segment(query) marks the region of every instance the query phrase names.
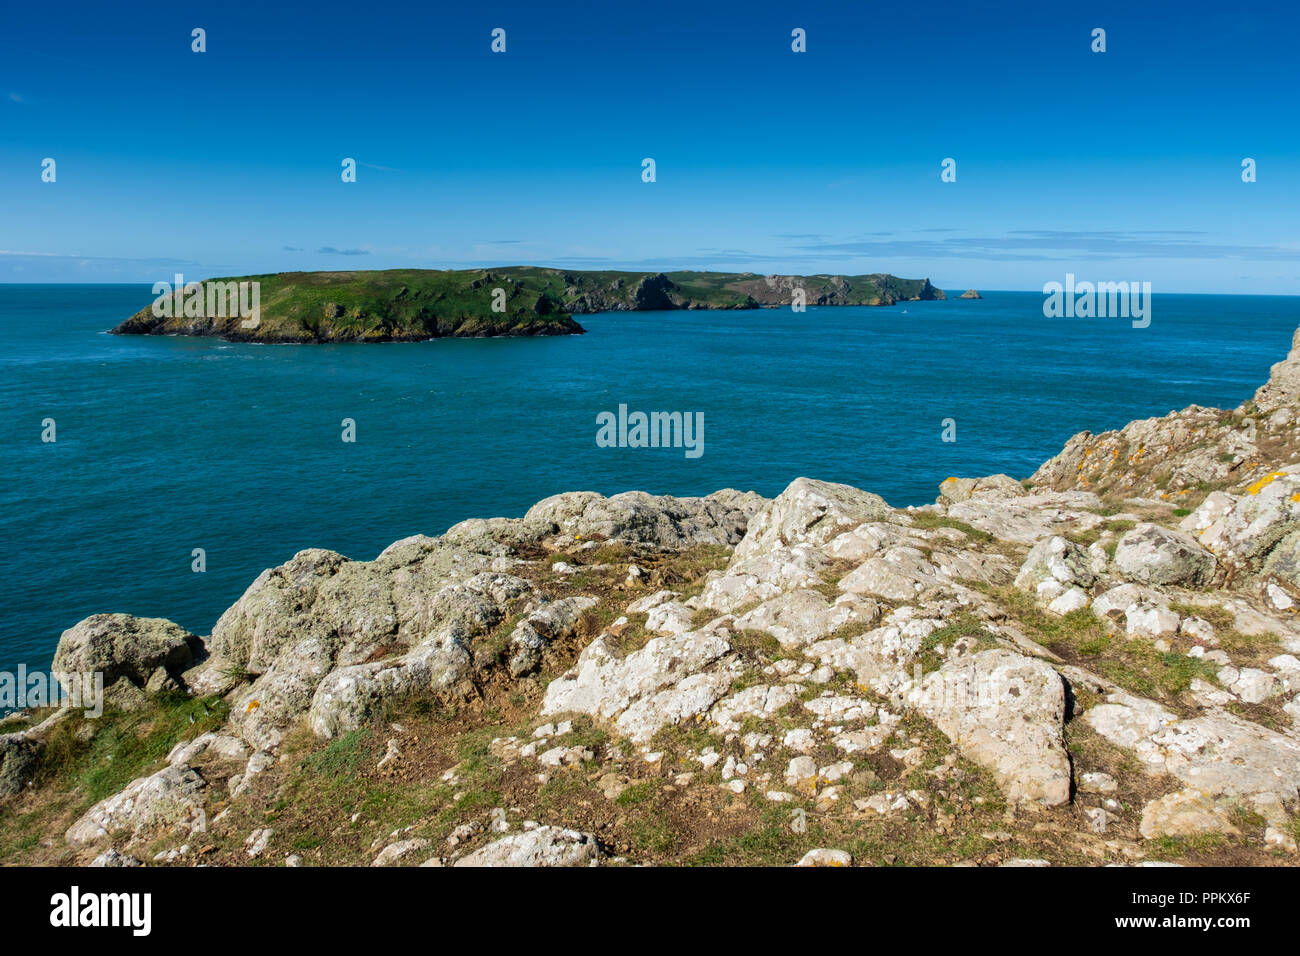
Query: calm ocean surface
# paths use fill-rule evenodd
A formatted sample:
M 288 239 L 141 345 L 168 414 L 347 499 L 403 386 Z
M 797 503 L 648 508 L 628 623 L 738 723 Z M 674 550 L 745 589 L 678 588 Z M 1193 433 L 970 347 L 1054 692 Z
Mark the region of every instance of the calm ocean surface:
M 1285 353 L 1300 319 L 1300 297 L 1155 296 L 1151 327 L 1136 331 L 1123 319 L 1044 319 L 1037 293 L 986 293 L 986 298 L 872 308 L 613 314 L 579 317 L 590 334 L 563 338 L 441 341 L 371 346 L 249 346 L 202 339 L 110 337 L 102 332 L 150 302 L 149 286 L 0 286 L 0 669 L 48 665 L 60 631 L 98 610 L 168 617 L 203 635 L 260 571 L 310 546 L 369 560 L 393 540 L 418 532 L 436 534 L 465 517 L 518 516 L 541 497 L 575 489 L 702 495 L 727 486 L 773 495 L 800 474 L 845 482 L 880 493 L 893 505 L 926 504 L 948 474 L 1026 476 L 1079 429 L 1098 431 L 1191 404 L 1234 406 L 1250 396 Z M 703 457 L 688 460 L 681 449 L 597 448 L 595 416 L 622 403 L 631 409 L 704 413 Z M 41 443 L 41 421 L 56 419 L 58 443 Z M 207 549 L 207 573 L 190 571 L 193 548 Z M 356 444 L 339 440 L 344 417 L 356 419 Z M 942 420 L 956 419 L 956 443 L 941 442 Z

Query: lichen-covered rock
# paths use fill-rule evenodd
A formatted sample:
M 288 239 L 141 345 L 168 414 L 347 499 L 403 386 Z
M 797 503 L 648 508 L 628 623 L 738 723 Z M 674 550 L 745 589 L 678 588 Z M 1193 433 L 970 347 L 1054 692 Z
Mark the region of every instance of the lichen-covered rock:
M 853 860 L 852 856 L 847 851 L 825 848 L 819 848 L 808 851 L 794 866 L 801 867 L 851 867 Z
M 175 678 L 194 663 L 196 654 L 203 654 L 203 643 L 199 638 L 169 620 L 158 618 L 141 618 L 126 614 L 93 614 L 62 634 L 53 659 L 54 673 L 103 674 L 103 687 L 108 688 L 123 680 L 136 688 L 145 688 L 159 670 Z
M 1057 597 L 1050 601 L 1048 608 L 1051 612 L 1062 616 L 1088 607 L 1090 599 L 1085 591 L 1076 585 L 1067 589 Z
M 765 502 L 759 495 L 727 489 L 702 498 L 679 498 L 649 495 L 643 492 L 627 492 L 607 498 L 594 492 L 570 492 L 548 498 L 534 505 L 524 517 L 525 523 L 546 525 L 567 536 L 597 537 L 630 541 L 672 548 L 703 544 L 734 545 L 744 533 L 751 517 Z
M 1300 477 L 1294 466 L 1285 466 L 1265 475 L 1249 485 L 1240 496 L 1209 497 L 1186 520 L 1185 524 L 1201 529 L 1197 536 L 1199 543 L 1224 562 L 1256 570 L 1266 556 L 1289 535 L 1300 530 Z
M 677 725 L 687 719 L 704 712 L 723 696 L 744 670 L 738 661 L 727 659 L 712 669 L 690 675 L 658 692 L 640 697 L 630 704 L 617 718 L 615 726 L 619 733 L 635 743 L 647 743 L 663 727 Z
M 1117 690 L 1085 713 L 1082 720 L 1112 743 L 1134 752 L 1146 770 L 1153 773 L 1167 773 L 1181 780 L 1186 786 L 1210 794 L 1241 798 L 1271 793 L 1287 804 L 1295 803 L 1300 782 L 1300 738 L 1279 733 L 1221 710 L 1192 718 L 1182 718 L 1154 702 Z
M 858 683 L 885 697 L 891 697 L 912 680 L 912 665 L 919 655 L 926 638 L 945 624 L 941 618 L 927 616 L 923 611 L 906 605 L 888 614 L 876 628 L 851 638 L 830 638 L 814 643 L 806 648 L 805 655 L 833 668 L 854 670 Z
M 1048 492 L 1035 491 L 1022 497 L 993 497 L 985 495 L 976 495 L 948 507 L 948 517 L 959 520 L 1004 541 L 1031 545 L 1045 538 L 1066 530 L 1085 531 L 1095 527 L 1105 520 L 1094 512 L 1101 507 L 1101 500 L 1091 492 L 1075 490 Z
M 934 722 L 969 759 L 989 769 L 1011 802 L 1056 806 L 1070 799 L 1070 763 L 1063 737 L 1065 710 L 1065 689 L 1061 676 L 1046 662 L 1000 648 L 974 653 L 946 663 L 937 671 L 926 676 L 910 697 L 908 703 Z
M 846 624 L 856 621 L 872 622 L 879 614 L 879 606 L 870 601 L 838 600 L 833 604 L 816 591 L 798 588 L 765 602 L 735 620 L 736 629 L 756 629 L 765 631 L 777 639 L 786 648 L 797 648 L 821 639 Z
M 535 829 L 505 837 L 487 845 L 455 862 L 455 867 L 552 867 L 593 865 L 605 855 L 597 838 L 593 834 L 551 826 L 542 826 Z
M 1223 411 L 1194 405 L 1161 417 L 1131 422 L 1122 429 L 1095 435 L 1086 431 L 1074 435 L 1059 454 L 1041 465 L 1029 480 L 1035 489 L 1103 489 L 1120 496 L 1176 500 L 1200 487 L 1229 484 L 1247 477 L 1247 462 L 1258 462 L 1261 457 L 1252 431 L 1225 426 Z
M 855 525 L 833 536 L 820 550 L 825 556 L 836 560 L 857 563 L 897 546 L 923 547 L 928 544 L 921 532 L 906 525 L 887 521 L 873 521 Z M 953 532 L 959 538 L 965 538 L 959 533 Z
M 543 652 L 550 643 L 566 638 L 573 633 L 584 612 L 595 606 L 599 602 L 593 597 L 575 597 L 551 602 L 532 612 L 514 628 L 508 640 L 508 646 L 513 650 L 508 666 L 511 674 L 517 677 L 535 669 L 541 662 Z
M 853 571 L 841 578 L 838 586 L 845 592 L 869 595 L 891 601 L 902 602 L 915 601 L 924 591 L 950 583 L 945 576 L 941 576 L 933 563 L 917 548 L 899 546 L 889 548 L 877 556 L 868 558 Z
M 439 562 L 435 570 L 425 568 L 431 554 L 395 570 L 380 563 L 336 565 L 332 559 L 313 556 L 304 564 L 301 554 L 285 568 L 299 567 L 299 574 L 263 575 L 256 599 L 268 588 L 276 592 L 269 599 L 271 624 L 266 625 L 245 607 L 236 615 L 223 615 L 234 630 L 250 624 L 250 662 L 266 667 L 236 699 L 230 720 L 244 738 L 260 750 L 276 747 L 286 729 L 312 709 L 309 722 L 323 737 L 353 728 L 371 716 L 382 699 L 434 695 L 455 685 L 473 665 L 468 643 L 505 619 L 512 604 L 534 594 L 530 582 L 507 573 L 480 571 L 481 562 L 466 560 L 459 579 Z M 420 576 L 434 590 L 425 597 L 419 623 L 411 616 L 405 628 L 398 629 L 395 594 L 400 586 L 414 593 L 414 577 L 401 578 L 404 573 Z M 302 603 L 285 614 L 287 596 L 293 580 L 304 581 Z M 358 604 L 366 594 L 377 595 L 379 614 L 366 614 Z M 414 645 L 405 653 L 390 653 L 401 646 L 404 635 Z M 319 571 L 334 568 L 322 584 Z M 226 643 L 221 654 L 230 655 L 232 645 Z
M 207 732 L 194 739 L 177 744 L 167 756 L 167 763 L 173 766 L 188 766 L 204 756 L 210 756 L 220 760 L 244 762 L 250 754 L 243 740 L 231 735 Z
M 1214 576 L 1215 564 L 1213 555 L 1202 547 L 1189 535 L 1149 523 L 1142 523 L 1125 534 L 1118 543 L 1114 557 L 1115 565 L 1122 574 L 1131 580 L 1146 584 L 1162 586 L 1177 585 L 1200 587 L 1207 585 Z
M 429 840 L 422 838 L 413 838 L 395 842 L 387 846 L 379 853 L 370 865 L 374 867 L 393 866 L 406 857 L 429 846 Z
M 767 503 L 753 516 L 725 571 L 710 573 L 700 605 L 720 611 L 733 611 L 756 600 L 765 601 L 797 588 L 813 588 L 821 583 L 820 573 L 829 561 L 823 546 L 846 531 L 863 524 L 882 521 L 893 513 L 881 497 L 840 484 L 801 478 L 791 483 L 779 497 Z
M 1172 636 L 1178 632 L 1180 625 L 1180 616 L 1166 607 L 1152 603 L 1142 602 L 1125 609 L 1125 630 L 1128 635 L 1145 637 L 1153 640 Z
M 1022 483 L 1003 473 L 979 478 L 970 478 L 948 477 L 940 485 L 940 500 L 950 504 L 966 501 L 975 496 L 994 498 L 1021 497 L 1028 494 Z
M 543 715 L 571 712 L 584 713 L 607 720 L 618 719 L 621 731 L 632 739 L 645 740 L 666 723 L 673 723 L 708 708 L 724 694 L 736 672 L 726 661 L 719 667 L 709 668 L 731 650 L 725 627 L 720 625 L 693 632 L 654 638 L 638 650 L 621 658 L 611 651 L 602 634 L 584 650 L 571 670 L 555 680 L 547 688 L 541 711 Z M 701 676 L 707 667 L 716 672 L 711 676 Z
M 1007 584 L 1013 580 L 1017 570 L 1014 564 L 1004 555 L 984 553 L 973 549 L 931 551 L 930 560 L 941 580 L 941 585 L 947 582 L 970 581 L 981 582 L 995 587 Z
M 1180 529 L 1198 537 L 1208 528 L 1225 519 L 1235 506 L 1236 496 L 1220 491 L 1213 491 L 1206 496 L 1198 507 L 1182 519 L 1179 525 Z
M 31 780 L 38 766 L 44 746 L 42 741 L 24 733 L 0 734 L 0 797 L 9 796 L 20 792 Z
M 1141 835 L 1148 840 L 1163 836 L 1186 837 L 1214 833 L 1238 835 L 1240 831 L 1232 824 L 1231 805 L 1204 792 L 1193 789 L 1183 789 L 1150 801 L 1143 809 L 1140 825 Z
M 814 588 L 823 582 L 820 575 L 827 563 L 827 558 L 820 549 L 808 544 L 778 547 L 738 561 L 734 557 L 726 570 L 710 572 L 700 602 L 703 607 L 725 612 L 735 611 L 752 602 L 769 600 L 793 589 Z
M 415 699 L 429 699 L 453 686 L 471 671 L 472 657 L 455 630 L 449 629 L 440 639 L 431 639 L 405 654 L 389 659 L 334 669 L 323 677 L 312 692 L 307 717 L 310 728 L 318 737 L 332 738 L 361 727 L 387 703 L 398 704 Z
M 204 825 L 203 800 L 207 785 L 201 775 L 191 768 L 169 765 L 156 773 L 132 781 L 123 791 L 96 804 L 66 831 L 66 841 L 73 846 L 87 845 L 101 840 L 118 831 L 126 831 L 134 837 L 153 828 L 179 829 L 188 833 Z
M 110 848 L 95 858 L 88 866 L 92 868 L 108 868 L 137 867 L 142 866 L 142 862 L 136 857 L 122 854 L 114 848 Z
M 646 629 L 659 634 L 679 634 L 692 630 L 695 613 L 692 609 L 679 601 L 673 600 L 659 603 L 647 612 Z
M 708 714 L 710 725 L 716 732 L 727 733 L 739 730 L 742 722 L 748 717 L 769 718 L 784 708 L 797 701 L 801 689 L 799 685 L 786 684 L 778 685 L 760 684 L 746 688 L 719 701 Z
M 1155 604 L 1160 601 L 1160 595 L 1152 589 L 1142 587 L 1136 584 L 1128 583 L 1111 588 L 1098 595 L 1092 602 L 1091 609 L 1097 617 L 1118 620 L 1124 617 L 1128 609 L 1144 602 Z
M 892 510 L 880 496 L 846 485 L 798 477 L 777 498 L 766 504 L 750 519 L 744 537 L 736 547 L 733 564 L 791 545 L 802 544 L 822 545 L 852 525 L 873 521 L 881 521 L 892 515 Z
M 323 583 L 335 575 L 348 560 L 337 552 L 312 549 L 297 553 L 289 562 L 262 572 L 232 607 L 222 614 L 214 627 L 208 646 L 215 658 L 257 673 L 266 672 L 288 643 L 298 641 L 316 626 L 309 613 Z
M 1062 589 L 1074 586 L 1086 588 L 1091 587 L 1095 580 L 1090 557 L 1084 548 L 1061 536 L 1056 535 L 1039 542 L 1030 551 L 1015 579 L 1015 586 L 1026 590 L 1035 591 L 1046 582 L 1056 582 Z

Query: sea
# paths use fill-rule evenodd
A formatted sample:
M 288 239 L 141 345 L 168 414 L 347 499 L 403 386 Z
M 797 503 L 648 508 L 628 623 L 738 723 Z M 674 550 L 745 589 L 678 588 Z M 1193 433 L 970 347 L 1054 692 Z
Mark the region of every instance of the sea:
M 879 493 L 896 507 L 932 502 L 944 477 L 1006 473 L 1024 479 L 1079 430 L 1102 431 L 1193 404 L 1232 408 L 1249 398 L 1287 351 L 1300 318 L 1300 297 L 1154 295 L 1146 329 L 1121 318 L 1046 318 L 1039 293 L 985 292 L 983 299 L 901 303 L 896 306 L 729 311 L 619 312 L 578 317 L 588 334 L 562 337 L 446 340 L 382 345 L 252 345 L 197 338 L 110 336 L 107 330 L 152 301 L 148 285 L 0 285 L 0 671 L 48 667 L 60 633 L 89 614 L 108 611 L 167 617 L 204 636 L 261 571 L 308 547 L 332 548 L 354 559 L 372 559 L 390 542 L 416 533 L 437 534 L 466 517 L 521 516 L 534 502 L 559 492 L 632 490 L 691 497 L 730 487 L 775 496 L 799 475 L 843 482 Z M 701 453 L 597 441 L 599 415 L 678 411 L 703 424 Z

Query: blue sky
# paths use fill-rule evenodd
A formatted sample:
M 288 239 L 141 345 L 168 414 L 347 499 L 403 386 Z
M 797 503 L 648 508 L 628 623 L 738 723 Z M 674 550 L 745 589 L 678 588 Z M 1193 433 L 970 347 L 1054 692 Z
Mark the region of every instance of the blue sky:
M 928 277 L 943 288 L 1034 289 L 1071 271 L 1083 279 L 1152 281 L 1155 291 L 1300 293 L 1300 126 L 1296 125 L 1300 18 L 1289 3 L 779 3 L 533 3 L 433 4 L 256 3 L 9 4 L 0 38 L 0 282 L 135 281 L 293 270 L 540 263 L 578 268 L 707 268 L 764 272 L 883 272 Z M 507 53 L 489 52 L 492 28 L 507 29 Z M 207 53 L 190 52 L 191 28 L 207 29 Z M 357 183 L 340 182 L 344 156 L 359 161 Z M 1107 29 L 1107 53 L 1090 52 L 1092 28 Z M 790 52 L 792 28 L 806 29 L 808 53 Z M 1242 157 L 1258 161 L 1258 182 L 1241 182 Z M 42 158 L 56 158 L 57 183 L 41 183 Z M 957 182 L 940 182 L 940 161 L 957 159 Z M 656 159 L 657 183 L 641 182 L 642 158 Z

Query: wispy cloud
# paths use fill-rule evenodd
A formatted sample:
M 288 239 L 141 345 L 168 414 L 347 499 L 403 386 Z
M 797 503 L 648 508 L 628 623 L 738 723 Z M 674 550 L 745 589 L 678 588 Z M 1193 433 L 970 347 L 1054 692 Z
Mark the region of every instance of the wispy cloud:
M 1147 235 L 1156 236 L 1189 235 L 1209 235 L 1205 230 L 1035 230 L 1011 230 L 1007 235 L 1055 239 L 1086 239 L 1096 237 L 1118 237 Z M 954 232 L 959 230 L 953 229 L 932 229 L 923 232 Z
M 872 262 L 893 259 L 929 260 L 936 265 L 955 259 L 989 262 L 1105 262 L 1152 259 L 1193 261 L 1230 259 L 1251 262 L 1300 262 L 1300 245 L 1272 244 L 1251 245 L 1211 239 L 1209 233 L 1191 230 L 1075 231 L 1045 230 L 1015 230 L 999 236 L 916 235 L 912 237 L 872 238 L 878 235 L 890 237 L 891 233 L 862 235 L 838 239 L 818 237 L 792 242 L 786 251 L 772 252 L 720 247 L 699 247 L 691 255 L 621 259 L 591 255 L 552 256 L 554 264 L 573 268 L 611 266 L 632 270 L 723 269 L 788 272 L 813 263 L 818 270 L 830 263 L 839 271 L 850 271 L 855 260 Z M 945 233 L 959 230 L 932 229 L 920 233 Z M 796 233 L 781 238 L 802 239 Z
M 1199 260 L 1237 258 L 1259 261 L 1300 261 L 1300 248 L 1284 245 L 1254 245 L 1207 241 L 1196 237 L 1209 234 L 1195 231 L 1083 231 L 1017 230 L 1002 236 L 964 236 L 939 239 L 854 240 L 807 243 L 795 247 L 810 255 L 845 254 L 870 257 L 959 258 L 993 261 L 1056 261 L 1142 259 Z
M 326 246 L 318 249 L 317 254 L 348 256 L 363 256 L 371 254 L 368 250 L 358 249 L 340 249 L 330 246 Z
M 16 259 L 30 258 L 59 260 L 70 263 L 141 264 L 170 267 L 175 266 L 193 266 L 199 264 L 193 260 L 158 257 L 143 257 L 139 258 L 71 255 L 47 252 L 11 250 L 0 250 L 0 257 Z

